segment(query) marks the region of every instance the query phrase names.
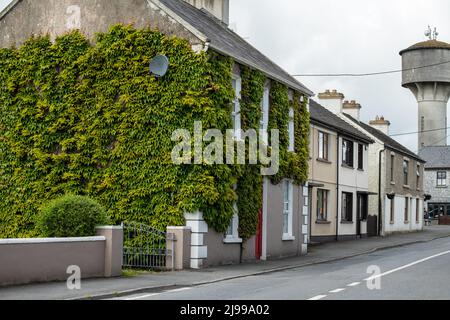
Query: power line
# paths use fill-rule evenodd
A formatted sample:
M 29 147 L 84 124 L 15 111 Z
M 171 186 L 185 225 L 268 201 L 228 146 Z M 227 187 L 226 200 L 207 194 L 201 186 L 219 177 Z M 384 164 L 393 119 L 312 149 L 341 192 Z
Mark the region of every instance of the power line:
M 422 131 L 410 132 L 406 133 L 396 134 L 390 135 L 390 137 L 404 136 L 407 135 L 418 134 L 422 133 L 433 132 L 445 130 L 450 129 L 450 127 L 446 127 L 446 128 L 435 129 Z
M 441 62 L 439 63 L 422 66 L 411 68 L 395 70 L 378 72 L 370 73 L 349 73 L 327 74 L 295 74 L 291 76 L 295 77 L 356 77 L 373 76 L 391 74 L 398 73 L 406 71 L 410 71 L 420 69 L 438 66 L 450 63 L 450 61 L 444 61 L 446 62 Z

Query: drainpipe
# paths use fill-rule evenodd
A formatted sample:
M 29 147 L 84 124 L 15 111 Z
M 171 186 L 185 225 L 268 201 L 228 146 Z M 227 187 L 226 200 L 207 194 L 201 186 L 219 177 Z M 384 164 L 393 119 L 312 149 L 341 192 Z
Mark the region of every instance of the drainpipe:
M 339 192 L 340 188 L 339 187 L 340 181 L 339 170 L 341 165 L 340 162 L 340 158 L 339 156 L 341 148 L 340 143 L 340 135 L 338 131 L 337 136 L 337 150 L 336 155 L 337 159 L 336 164 L 336 177 L 337 175 L 336 186 L 336 241 L 339 241 Z
M 384 146 L 383 150 L 379 151 L 379 177 L 378 185 L 379 183 L 378 190 L 378 236 L 381 236 L 382 230 L 382 196 L 381 191 L 382 171 L 382 154 L 385 153 L 386 149 Z

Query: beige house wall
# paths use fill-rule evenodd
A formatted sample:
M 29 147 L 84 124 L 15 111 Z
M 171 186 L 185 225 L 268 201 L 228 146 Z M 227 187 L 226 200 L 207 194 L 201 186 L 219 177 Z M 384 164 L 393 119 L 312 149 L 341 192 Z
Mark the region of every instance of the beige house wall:
M 332 237 L 336 235 L 336 214 L 337 210 L 336 206 L 337 178 L 337 133 L 319 126 L 311 124 L 310 145 L 309 181 L 311 185 L 323 184 L 323 187 L 311 187 L 310 218 L 310 233 L 313 243 L 315 237 Z M 327 222 L 317 222 L 317 193 L 318 189 L 328 190 L 328 211 Z M 319 142 L 318 140 L 319 132 L 323 132 L 329 134 L 329 153 L 328 158 L 329 162 L 325 162 L 319 159 Z

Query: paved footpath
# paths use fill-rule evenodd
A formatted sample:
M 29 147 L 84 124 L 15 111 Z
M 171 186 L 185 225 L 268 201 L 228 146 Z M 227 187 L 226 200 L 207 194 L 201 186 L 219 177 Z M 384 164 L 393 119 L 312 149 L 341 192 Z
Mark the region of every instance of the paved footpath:
M 219 283 L 222 285 L 224 281 L 237 280 L 253 276 L 270 274 L 278 272 L 303 268 L 313 265 L 321 264 L 321 268 L 326 268 L 330 263 L 375 252 L 386 249 L 429 242 L 429 246 L 434 246 L 433 240 L 450 237 L 450 226 L 432 226 L 419 233 L 401 234 L 383 238 L 371 238 L 327 244 L 311 247 L 310 253 L 306 256 L 273 261 L 268 261 L 230 266 L 216 267 L 198 271 L 188 271 L 141 274 L 133 277 L 126 277 L 110 279 L 83 280 L 81 290 L 68 290 L 65 282 L 50 283 L 0 288 L 0 300 L 13 299 L 61 300 L 66 299 L 101 299 L 121 297 L 143 294 L 150 294 L 164 291 L 181 289 Z

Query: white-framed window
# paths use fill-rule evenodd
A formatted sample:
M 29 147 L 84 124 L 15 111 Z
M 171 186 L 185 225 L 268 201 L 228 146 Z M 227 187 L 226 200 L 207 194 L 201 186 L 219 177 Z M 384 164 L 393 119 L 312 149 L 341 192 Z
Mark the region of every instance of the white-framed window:
M 270 92 L 270 90 L 269 85 L 266 85 L 264 89 L 263 98 L 261 104 L 261 113 L 260 128 L 263 132 L 263 134 L 261 138 L 266 145 L 268 145 L 268 136 L 269 114 Z
M 289 142 L 288 151 L 290 152 L 294 152 L 295 150 L 295 128 L 294 115 L 295 117 L 294 109 L 292 108 L 290 108 L 289 113 L 289 121 L 288 128 L 289 138 Z
M 439 187 L 443 187 L 447 186 L 447 172 L 445 171 L 438 171 L 437 174 L 437 186 Z
M 233 129 L 235 133 L 235 138 L 239 140 L 240 138 L 241 140 L 241 127 L 242 129 L 241 120 L 241 109 L 240 105 L 241 93 L 242 81 L 240 77 L 235 75 L 233 75 L 232 79 L 232 83 L 235 94 L 233 105 L 232 115 Z
M 233 216 L 230 222 L 229 228 L 228 229 L 225 234 L 225 237 L 224 242 L 227 243 L 242 243 L 242 239 L 239 236 L 239 218 L 238 213 L 237 204 L 235 204 L 234 207 L 235 214 Z
M 283 240 L 289 241 L 290 240 L 296 240 L 293 236 L 293 185 L 292 181 L 288 180 L 284 180 L 283 183 Z

